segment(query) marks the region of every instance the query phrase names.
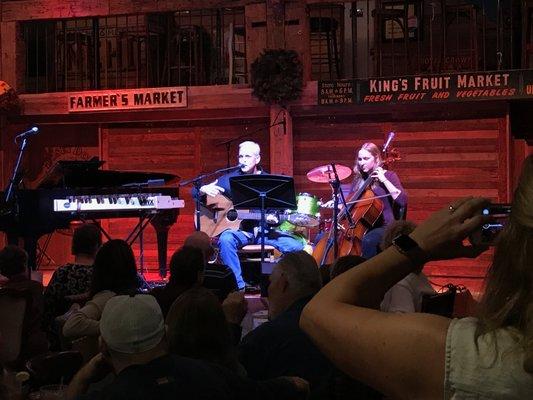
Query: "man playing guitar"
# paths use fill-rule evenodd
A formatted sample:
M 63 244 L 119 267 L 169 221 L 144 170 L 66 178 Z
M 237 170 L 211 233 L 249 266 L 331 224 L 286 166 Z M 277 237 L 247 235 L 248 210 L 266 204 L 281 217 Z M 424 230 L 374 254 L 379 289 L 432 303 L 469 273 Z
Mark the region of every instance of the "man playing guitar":
M 219 240 L 219 252 L 222 262 L 230 267 L 235 275 L 239 290 L 245 289 L 245 283 L 242 277 L 241 265 L 237 253 L 238 249 L 246 245 L 258 243 L 260 241 L 258 221 L 252 220 L 243 220 L 240 224 L 239 229 L 227 229 L 220 233 Z M 213 197 L 223 195 L 231 200 L 232 196 L 229 179 L 232 177 L 247 174 L 266 174 L 259 165 L 261 159 L 260 154 L 260 148 L 257 143 L 250 141 L 244 141 L 239 146 L 239 153 L 238 160 L 240 168 L 234 171 L 224 174 L 215 181 L 200 187 L 200 195 L 205 195 Z M 302 250 L 304 246 L 304 243 L 287 232 L 283 232 L 275 229 L 269 229 L 265 235 L 265 244 L 273 246 L 283 253 L 288 252 Z M 193 192 L 193 197 L 197 194 Z

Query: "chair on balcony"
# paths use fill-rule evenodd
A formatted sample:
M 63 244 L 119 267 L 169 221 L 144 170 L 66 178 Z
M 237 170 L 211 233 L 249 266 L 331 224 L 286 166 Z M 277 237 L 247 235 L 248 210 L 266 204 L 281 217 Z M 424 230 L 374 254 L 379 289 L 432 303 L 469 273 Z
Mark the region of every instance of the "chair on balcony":
M 310 34 L 311 60 L 313 67 L 313 72 L 318 72 L 320 78 L 326 78 L 322 73 L 327 73 L 329 79 L 339 79 L 341 75 L 340 55 L 337 38 L 337 31 L 339 27 L 338 21 L 334 18 L 328 17 L 310 17 Z M 327 69 L 322 67 L 327 65 Z M 326 50 L 324 53 L 324 45 Z

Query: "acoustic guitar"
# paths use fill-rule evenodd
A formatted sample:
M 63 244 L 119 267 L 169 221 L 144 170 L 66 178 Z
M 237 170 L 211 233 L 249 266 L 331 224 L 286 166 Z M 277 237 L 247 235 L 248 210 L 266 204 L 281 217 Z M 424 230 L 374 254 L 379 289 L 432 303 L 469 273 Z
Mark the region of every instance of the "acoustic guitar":
M 201 206 L 200 213 L 200 229 L 211 237 L 217 236 L 225 230 L 230 229 L 239 229 L 240 225 L 243 220 L 261 220 L 261 214 L 259 211 L 239 210 L 234 209 L 232 201 L 222 194 L 219 194 L 214 197 L 210 196 L 206 196 L 206 204 Z M 270 212 L 266 215 L 275 215 L 278 222 L 288 219 L 285 214 L 273 214 Z

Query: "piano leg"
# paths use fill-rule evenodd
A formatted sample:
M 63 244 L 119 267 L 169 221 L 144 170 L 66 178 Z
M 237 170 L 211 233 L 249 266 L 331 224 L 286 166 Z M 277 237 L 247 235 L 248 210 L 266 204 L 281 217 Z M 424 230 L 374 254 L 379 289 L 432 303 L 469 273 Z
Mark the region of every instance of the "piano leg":
M 168 233 L 170 226 L 164 227 L 156 228 L 157 243 L 158 251 L 158 255 L 159 273 L 161 278 L 165 278 L 167 273 L 167 253 Z
M 165 278 L 167 273 L 167 256 L 168 234 L 170 227 L 175 223 L 177 218 L 177 214 L 176 210 L 169 210 L 169 212 L 160 213 L 155 216 L 151 221 L 156 233 L 157 241 L 158 254 L 159 272 L 161 278 Z
M 31 236 L 25 236 L 24 239 L 24 248 L 28 255 L 28 268 L 31 270 L 36 270 L 37 268 L 37 244 L 38 238 Z
M 6 232 L 7 240 L 8 245 L 13 245 L 18 246 L 19 244 L 19 235 L 15 233 L 11 232 Z

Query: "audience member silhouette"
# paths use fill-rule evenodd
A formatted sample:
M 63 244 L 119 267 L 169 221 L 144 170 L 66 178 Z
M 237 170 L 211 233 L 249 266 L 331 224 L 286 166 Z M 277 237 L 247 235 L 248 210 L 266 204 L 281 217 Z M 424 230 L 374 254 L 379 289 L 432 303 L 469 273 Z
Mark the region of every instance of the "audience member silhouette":
M 217 298 L 210 290 L 200 287 L 196 287 L 186 291 L 177 298 L 172 305 L 166 319 L 168 330 L 168 337 L 170 353 L 187 357 L 213 362 L 228 368 L 242 375 L 247 375 L 237 359 L 237 354 L 230 328 L 221 305 Z
M 84 223 L 75 229 L 73 234 L 71 246 L 71 252 L 74 257 L 74 262 L 66 264 L 57 268 L 54 272 L 44 292 L 45 310 L 45 315 L 44 326 L 48 334 L 51 344 L 52 349 L 59 350 L 59 336 L 58 327 L 55 323 L 55 318 L 66 313 L 74 303 L 84 304 L 88 300 L 90 286 L 92 278 L 93 265 L 96 254 L 102 243 L 102 236 L 101 231 L 95 224 L 89 223 Z
M 366 382 L 392 398 L 455 399 L 463 398 L 520 399 L 533 398 L 533 317 L 531 312 L 533 305 L 533 272 L 531 261 L 533 257 L 533 155 L 525 159 L 518 186 L 514 194 L 510 219 L 498 237 L 492 262 L 486 277 L 485 289 L 477 318 L 450 319 L 430 314 L 391 314 L 373 310 L 390 287 L 410 273 L 419 271 L 427 261 L 476 256 L 487 249 L 472 239 L 470 245 L 462 242 L 468 237 L 474 238 L 484 224 L 493 222 L 491 217 L 483 215 L 482 210 L 490 203 L 485 199 L 472 197 L 460 199 L 432 215 L 408 236 L 417 244 L 406 245 L 406 237 L 376 256 L 333 280 L 310 301 L 303 312 L 300 323 L 303 329 L 334 363 L 350 375 Z
M 163 312 L 163 315 L 166 316 L 173 302 L 184 292 L 188 289 L 202 285 L 204 266 L 204 255 L 200 249 L 192 247 L 185 246 L 174 252 L 170 260 L 169 266 L 170 274 L 169 282 L 163 287 L 154 288 L 151 293 L 157 300 Z
M 184 242 L 184 246 L 199 248 L 203 252 L 205 259 L 205 267 L 203 277 L 203 286 L 214 292 L 221 303 L 225 300 L 229 293 L 238 290 L 237 283 L 234 273 L 228 266 L 211 261 L 215 255 L 215 250 L 211 243 L 211 238 L 204 232 L 200 231 L 196 231 L 188 236 Z
M 415 273 L 411 273 L 397 283 L 385 293 L 383 300 L 380 305 L 380 310 L 388 312 L 421 312 L 423 295 L 431 295 L 436 293 L 425 274 L 421 270 Z M 391 246 L 394 238 L 402 234 L 409 234 L 416 228 L 416 224 L 410 221 L 402 220 L 398 220 L 391 223 L 385 230 L 380 247 L 382 251 Z
M 333 367 L 299 327 L 298 323 L 302 309 L 312 297 L 321 287 L 321 280 L 319 270 L 314 258 L 304 251 L 285 253 L 272 272 L 268 289 L 269 311 L 269 321 L 264 323 L 246 335 L 239 346 L 239 359 L 252 379 L 265 379 L 285 375 L 302 377 L 310 382 L 312 398 L 322 398 L 330 396 L 333 373 Z
M 76 375 L 67 388 L 66 400 L 81 399 L 96 399 L 161 400 L 182 398 L 187 399 L 270 399 L 274 400 L 295 399 L 304 399 L 307 394 L 308 385 L 304 380 L 294 377 L 283 377 L 261 382 L 256 382 L 244 377 L 239 376 L 228 369 L 215 364 L 169 354 L 163 314 L 155 298 L 149 295 L 139 294 L 126 296 L 116 296 L 108 301 L 103 312 L 101 320 L 101 352 L 88 362 Z M 99 390 L 88 391 L 89 384 L 99 380 L 110 371 L 116 375 L 113 382 L 104 386 Z
M 94 336 L 99 334 L 99 322 L 102 311 L 107 301 L 115 295 L 133 292 L 138 289 L 138 283 L 135 258 L 131 248 L 124 240 L 114 239 L 102 245 L 96 254 L 89 293 L 90 300 L 81 308 L 71 314 L 63 327 L 63 335 L 68 338 L 75 338 L 83 336 Z
M 355 255 L 349 255 L 340 257 L 331 264 L 329 268 L 330 270 L 330 280 L 352 268 L 356 266 L 365 261 L 365 258 Z
M 28 293 L 28 298 L 30 302 L 26 311 L 25 322 L 23 329 L 23 336 L 22 347 L 20 351 L 19 360 L 23 361 L 31 357 L 48 351 L 49 344 L 45 334 L 41 328 L 42 324 L 44 305 L 42 284 L 29 278 L 28 269 L 28 254 L 22 249 L 13 245 L 9 245 L 0 251 L 0 274 L 9 279 L 0 284 L 0 288 L 12 289 L 18 291 L 24 291 Z M 5 346 L 9 346 L 9 343 L 4 343 Z

